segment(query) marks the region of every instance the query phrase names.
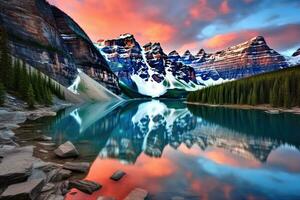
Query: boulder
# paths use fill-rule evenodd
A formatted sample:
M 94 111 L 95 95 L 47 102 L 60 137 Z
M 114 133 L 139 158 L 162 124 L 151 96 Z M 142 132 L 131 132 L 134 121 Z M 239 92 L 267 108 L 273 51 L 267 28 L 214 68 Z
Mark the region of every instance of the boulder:
M 117 171 L 109 178 L 115 181 L 119 181 L 125 174 L 126 176 L 126 173 L 120 170 Z
M 92 194 L 94 192 L 98 190 L 102 187 L 101 185 L 95 182 L 87 180 L 73 180 L 69 182 L 69 189 L 75 188 L 83 192 L 88 194 Z
M 75 157 L 79 156 L 79 153 L 73 144 L 69 141 L 67 141 L 67 142 L 59 146 L 54 152 L 58 157 L 64 158 Z
M 39 195 L 42 189 L 44 184 L 44 180 L 42 179 L 37 179 L 33 180 L 21 183 L 11 185 L 4 191 L 0 197 L 1 200 L 32 200 L 36 199 Z
M 33 148 L 34 147 L 31 146 L 27 147 L 10 149 L 6 152 L 2 152 L 2 160 L 0 164 L 0 185 L 7 185 L 24 181 L 31 175 L 32 168 L 33 164 L 36 159 L 32 156 L 33 152 Z
M 90 163 L 86 162 L 66 162 L 63 166 L 64 169 L 66 169 L 77 172 L 81 172 L 85 173 L 88 172 L 88 171 L 90 167 Z
M 147 195 L 148 197 L 148 192 L 146 190 L 139 188 L 134 188 L 136 189 L 132 190 L 124 200 L 142 200 L 146 199 Z

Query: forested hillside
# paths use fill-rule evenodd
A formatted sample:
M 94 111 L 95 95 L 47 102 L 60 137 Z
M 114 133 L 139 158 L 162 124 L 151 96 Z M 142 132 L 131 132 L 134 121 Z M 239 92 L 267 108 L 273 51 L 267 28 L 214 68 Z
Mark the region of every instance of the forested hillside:
M 60 87 L 52 82 L 51 79 L 46 76 L 37 70 L 33 70 L 29 67 L 22 61 L 17 59 L 13 59 L 8 52 L 7 35 L 4 29 L 0 29 L 0 105 L 4 104 L 5 95 L 5 91 L 7 91 L 27 102 L 28 106 L 32 108 L 35 104 L 39 104 L 48 105 L 52 104 L 52 96 L 55 95 L 63 100 L 64 96 Z
M 189 102 L 193 102 L 213 104 L 245 104 L 250 105 L 269 104 L 275 107 L 283 107 L 288 108 L 296 106 L 300 106 L 300 66 L 296 66 L 290 68 L 268 73 L 263 74 L 235 81 L 229 82 L 219 85 L 209 87 L 193 92 L 189 93 L 187 100 Z

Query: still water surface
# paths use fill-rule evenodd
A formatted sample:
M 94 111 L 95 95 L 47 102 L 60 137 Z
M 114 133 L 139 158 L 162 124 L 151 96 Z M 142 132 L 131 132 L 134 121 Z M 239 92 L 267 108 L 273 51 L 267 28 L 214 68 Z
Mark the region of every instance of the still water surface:
M 151 100 L 149 101 L 133 101 L 116 105 L 111 103 L 99 104 L 90 104 L 77 108 L 71 108 L 67 109 L 51 120 L 44 120 L 44 130 L 59 143 L 70 140 L 78 147 L 82 158 L 87 157 L 92 159 L 92 166 L 86 178 L 102 184 L 103 188 L 91 196 L 78 192 L 74 195 L 68 195 L 68 199 L 80 200 L 85 199 L 96 199 L 100 195 L 112 196 L 122 200 L 135 187 L 143 188 L 149 191 L 150 199 L 167 200 L 176 197 L 182 197 L 189 200 L 210 199 L 300 199 L 300 115 L 286 114 L 271 115 L 262 111 L 196 106 L 188 106 L 178 101 L 169 101 Z M 108 178 L 117 170 L 122 170 L 128 174 L 118 182 L 114 182 Z

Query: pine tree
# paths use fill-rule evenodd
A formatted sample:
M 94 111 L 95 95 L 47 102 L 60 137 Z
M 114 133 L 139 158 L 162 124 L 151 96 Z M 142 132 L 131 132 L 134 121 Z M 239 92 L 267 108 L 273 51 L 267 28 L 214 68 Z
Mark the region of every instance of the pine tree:
M 0 81 L 0 105 L 3 105 L 5 100 L 5 90 L 3 85 Z
M 33 88 L 31 82 L 28 87 L 27 92 L 26 99 L 27 97 L 26 101 L 28 105 L 29 108 L 34 108 L 35 100 L 34 100 L 35 98 Z
M 21 74 L 20 78 L 20 84 L 19 91 L 18 91 L 20 95 L 23 99 L 27 99 L 27 93 L 29 85 L 29 78 L 26 66 L 26 65 L 23 61 L 22 66 Z
M 283 95 L 284 93 L 283 98 L 283 103 L 284 107 L 289 108 L 290 108 L 291 104 L 291 99 L 290 94 L 291 94 L 290 90 L 290 86 L 289 77 L 286 77 L 284 82 Z

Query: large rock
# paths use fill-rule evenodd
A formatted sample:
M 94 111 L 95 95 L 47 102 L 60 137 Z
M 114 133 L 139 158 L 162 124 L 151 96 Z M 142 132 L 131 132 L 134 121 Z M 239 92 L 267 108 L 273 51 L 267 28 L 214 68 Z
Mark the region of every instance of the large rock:
M 11 149 L 5 152 L 1 152 L 1 155 L 3 158 L 0 164 L 0 185 L 7 185 L 24 181 L 31 175 L 32 168 L 33 164 L 36 159 L 32 156 L 33 154 L 33 147 L 25 147 L 21 148 L 17 148 Z
M 12 185 L 8 186 L 8 188 L 4 191 L 0 197 L 1 200 L 35 200 L 38 196 L 43 187 L 44 183 L 44 180 L 42 179 L 36 179 L 34 180 L 33 180 L 25 182 Z
M 69 182 L 69 189 L 75 188 L 83 192 L 88 194 L 92 194 L 94 192 L 98 190 L 102 187 L 101 185 L 95 182 L 87 180 L 74 180 Z
M 146 199 L 147 195 L 148 197 L 148 192 L 146 190 L 139 188 L 134 188 L 136 189 L 132 190 L 124 200 L 142 200 Z
M 69 141 L 67 141 L 67 142 L 59 146 L 54 152 L 56 155 L 62 158 L 76 157 L 79 156 L 79 153 L 73 144 Z
M 21 123 L 25 122 L 27 118 L 26 117 L 26 113 L 24 112 L 9 112 L 5 110 L 0 110 L 0 127 L 3 128 L 1 129 L 6 128 L 10 129 L 16 127 L 16 125 Z
M 86 162 L 66 162 L 63 166 L 64 169 L 66 169 L 77 172 L 81 172 L 85 173 L 88 172 L 88 171 L 90 167 L 90 163 Z

